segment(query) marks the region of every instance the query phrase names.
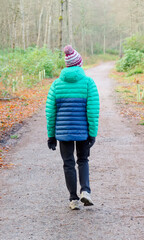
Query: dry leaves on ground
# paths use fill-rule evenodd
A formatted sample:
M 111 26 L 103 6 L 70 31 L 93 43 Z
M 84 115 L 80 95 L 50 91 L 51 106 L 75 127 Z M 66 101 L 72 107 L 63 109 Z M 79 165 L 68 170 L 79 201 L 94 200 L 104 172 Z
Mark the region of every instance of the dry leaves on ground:
M 118 85 L 116 88 L 116 92 L 120 93 L 119 94 L 119 103 L 123 104 L 122 105 L 121 115 L 122 113 L 122 115 L 131 117 L 136 119 L 137 121 L 137 123 L 144 124 L 144 99 L 140 99 L 142 100 L 139 102 L 137 102 L 137 80 L 140 84 L 141 94 L 142 97 L 142 92 L 144 89 L 144 74 L 140 74 L 129 77 L 127 77 L 127 73 L 119 72 L 118 72 L 115 70 L 113 70 L 111 74 L 112 77 L 118 81 Z
M 51 79 L 44 79 L 42 82 L 33 88 L 27 89 L 24 90 L 16 93 L 15 96 L 16 98 L 10 100 L 4 101 L 0 101 L 0 113 L 1 111 L 0 118 L 0 138 L 1 144 L 5 138 L 11 130 L 17 123 L 21 123 L 28 117 L 32 116 L 40 107 L 40 106 L 46 102 L 47 94 L 50 86 L 53 80 Z M 3 162 L 4 160 L 4 156 L 7 150 L 9 149 L 7 149 L 2 146 L 0 146 L 0 167 L 9 167 L 9 165 Z

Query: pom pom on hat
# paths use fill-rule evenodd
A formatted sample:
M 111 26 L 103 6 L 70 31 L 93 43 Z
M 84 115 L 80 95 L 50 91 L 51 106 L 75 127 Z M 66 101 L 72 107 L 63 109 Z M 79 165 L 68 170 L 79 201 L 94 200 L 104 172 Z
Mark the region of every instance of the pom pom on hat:
M 80 66 L 81 67 L 83 63 L 82 57 L 81 56 L 77 51 L 73 49 L 71 45 L 67 45 L 67 47 L 66 45 L 64 49 L 65 57 L 65 62 L 67 67 L 78 66 Z
M 66 47 L 65 45 L 64 52 L 67 56 L 72 54 L 73 52 L 74 54 L 74 50 L 71 45 L 67 45 Z

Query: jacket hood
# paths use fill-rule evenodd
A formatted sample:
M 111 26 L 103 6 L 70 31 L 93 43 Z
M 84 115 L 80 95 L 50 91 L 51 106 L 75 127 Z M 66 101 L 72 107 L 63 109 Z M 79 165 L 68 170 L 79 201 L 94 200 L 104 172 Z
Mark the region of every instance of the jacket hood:
M 84 77 L 86 76 L 84 71 L 81 67 L 77 66 L 72 67 L 65 68 L 61 71 L 60 78 L 62 80 L 68 82 L 74 82 L 78 81 Z

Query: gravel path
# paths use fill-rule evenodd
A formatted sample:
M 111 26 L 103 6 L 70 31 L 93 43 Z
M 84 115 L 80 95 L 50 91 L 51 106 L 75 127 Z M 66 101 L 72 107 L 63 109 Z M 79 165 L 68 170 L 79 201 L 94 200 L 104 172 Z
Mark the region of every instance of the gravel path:
M 46 142 L 47 138 L 46 128 L 45 113 L 44 108 L 25 125 L 18 134 L 22 135 L 16 146 L 7 154 L 7 159 L 15 165 L 10 169 L 3 169 L 1 175 L 2 180 L 1 207 L 2 216 L 1 221 L 1 240 L 26 240 L 30 239 L 39 240 L 135 240 L 144 240 L 144 138 L 142 134 L 135 134 L 133 127 L 129 124 L 128 120 L 121 117 L 117 108 L 113 81 L 108 78 L 108 74 L 114 63 L 105 63 L 95 68 L 87 70 L 87 74 L 96 81 L 100 94 L 101 106 L 99 132 L 95 146 L 91 149 L 90 166 L 90 176 L 92 193 L 92 197 L 95 204 L 93 207 L 84 207 L 79 211 L 71 211 L 68 206 L 68 193 L 65 186 L 62 162 L 58 149 L 54 152 L 48 150 Z

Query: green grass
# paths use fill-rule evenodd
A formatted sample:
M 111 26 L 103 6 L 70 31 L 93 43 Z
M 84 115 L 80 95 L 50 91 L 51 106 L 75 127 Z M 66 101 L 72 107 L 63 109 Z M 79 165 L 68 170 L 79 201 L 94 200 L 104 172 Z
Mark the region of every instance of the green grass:
M 85 70 L 89 68 L 91 68 L 101 63 L 101 62 L 114 61 L 118 60 L 119 57 L 117 55 L 107 54 L 103 55 L 105 54 L 100 54 L 98 55 L 84 56 L 83 59 L 84 64 L 83 67 Z
M 127 89 L 124 89 L 123 86 L 118 86 L 115 90 L 116 92 L 127 93 L 131 93 L 131 91 Z
M 139 122 L 139 125 L 144 125 L 144 121 L 140 121 L 142 122 Z
M 18 139 L 18 136 L 16 135 L 11 135 L 10 138 L 13 139 Z
M 143 74 L 144 70 L 143 71 L 142 67 L 137 67 L 133 69 L 128 72 L 127 77 L 134 75 L 141 74 Z
M 106 55 L 102 54 L 97 56 L 99 60 L 106 62 L 105 61 L 107 62 L 108 61 L 115 61 L 119 59 L 119 56 L 118 55 L 106 54 L 104 54 Z
M 131 91 L 126 89 L 122 91 L 125 93 L 131 93 Z

